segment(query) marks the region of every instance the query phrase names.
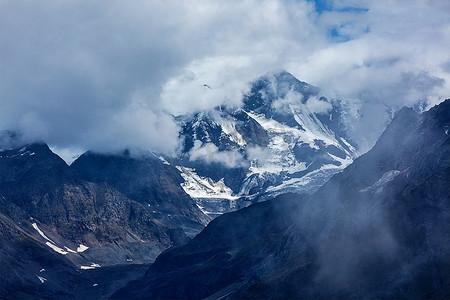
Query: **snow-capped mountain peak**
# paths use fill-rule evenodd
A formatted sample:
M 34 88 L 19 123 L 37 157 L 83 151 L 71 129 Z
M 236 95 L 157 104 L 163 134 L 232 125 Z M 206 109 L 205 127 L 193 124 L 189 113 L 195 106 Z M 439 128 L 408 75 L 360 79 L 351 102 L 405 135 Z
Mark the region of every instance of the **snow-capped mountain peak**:
M 250 92 L 244 96 L 242 107 L 218 107 L 212 111 L 202 112 L 192 115 L 177 117 L 182 127 L 180 135 L 184 140 L 180 158 L 180 166 L 195 170 L 196 177 L 209 178 L 214 182 L 222 182 L 232 192 L 231 196 L 246 199 L 262 199 L 267 192 L 272 195 L 287 191 L 312 193 L 325 182 L 330 176 L 346 167 L 357 156 L 357 151 L 351 140 L 345 133 L 342 117 L 342 107 L 338 101 L 319 96 L 320 89 L 300 81 L 287 72 L 264 75 L 251 84 Z M 188 194 L 197 199 L 199 194 L 209 193 L 204 186 L 193 184 L 196 180 L 187 179 L 184 171 L 185 183 L 183 187 Z

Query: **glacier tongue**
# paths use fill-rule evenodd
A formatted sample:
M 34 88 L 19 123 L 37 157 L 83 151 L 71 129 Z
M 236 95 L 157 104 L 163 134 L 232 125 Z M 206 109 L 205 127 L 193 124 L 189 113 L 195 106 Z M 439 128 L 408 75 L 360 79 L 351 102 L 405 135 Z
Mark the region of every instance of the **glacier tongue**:
M 181 166 L 176 166 L 185 181 L 181 185 L 185 192 L 195 200 L 196 204 L 202 212 L 211 217 L 215 217 L 223 213 L 237 210 L 236 201 L 239 197 L 234 195 L 232 190 L 227 186 L 225 184 L 223 178 L 216 182 L 209 178 L 200 176 L 195 171 L 195 169 Z
M 225 185 L 223 178 L 215 183 L 212 179 L 200 176 L 195 172 L 195 169 L 179 166 L 175 167 L 180 171 L 180 175 L 186 180 L 181 185 L 186 193 L 194 199 L 199 198 L 213 198 L 222 199 L 235 200 L 239 198 L 238 196 L 233 196 L 233 192 L 230 188 Z

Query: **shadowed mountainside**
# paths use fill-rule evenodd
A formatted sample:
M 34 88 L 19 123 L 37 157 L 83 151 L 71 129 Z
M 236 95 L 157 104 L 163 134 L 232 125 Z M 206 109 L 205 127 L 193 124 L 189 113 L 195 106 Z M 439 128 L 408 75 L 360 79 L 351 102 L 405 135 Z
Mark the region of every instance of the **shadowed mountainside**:
M 450 99 L 420 115 L 407 108 L 400 111 L 370 151 L 356 160 L 341 173 L 334 176 L 312 196 L 285 195 L 283 199 L 276 199 L 216 218 L 195 238 L 186 245 L 172 248 L 161 254 L 143 277 L 115 293 L 112 298 L 179 299 L 219 298 L 223 299 L 248 298 L 306 299 L 329 298 L 449 298 L 450 283 L 450 198 L 450 141 L 449 137 L 450 119 Z

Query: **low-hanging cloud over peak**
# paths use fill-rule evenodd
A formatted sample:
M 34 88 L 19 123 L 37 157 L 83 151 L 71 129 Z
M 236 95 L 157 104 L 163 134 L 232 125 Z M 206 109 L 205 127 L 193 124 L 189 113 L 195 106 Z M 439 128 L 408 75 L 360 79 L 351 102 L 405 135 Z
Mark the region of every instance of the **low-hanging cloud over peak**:
M 167 152 L 174 151 L 178 144 L 178 128 L 171 116 L 211 108 L 223 103 L 239 104 L 251 81 L 272 70 L 286 69 L 300 79 L 321 88 L 326 96 L 381 102 L 397 106 L 424 101 L 431 105 L 439 102 L 450 94 L 450 74 L 448 70 L 450 38 L 449 6 L 447 1 L 360 1 L 346 0 L 324 1 L 257 0 L 217 2 L 203 0 L 192 3 L 176 1 L 141 1 L 125 2 L 116 0 L 105 2 L 79 1 L 39 1 L 0 1 L 0 130 L 16 130 L 26 141 L 44 140 L 56 147 L 110 151 L 131 147 Z

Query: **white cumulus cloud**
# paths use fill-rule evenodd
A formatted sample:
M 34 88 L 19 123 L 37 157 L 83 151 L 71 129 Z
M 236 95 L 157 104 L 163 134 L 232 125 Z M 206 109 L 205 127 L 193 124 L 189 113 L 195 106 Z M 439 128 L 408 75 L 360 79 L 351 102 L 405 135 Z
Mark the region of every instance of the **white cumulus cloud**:
M 450 96 L 450 26 L 448 1 L 397 0 L 365 1 L 342 0 L 328 1 L 329 10 L 317 11 L 314 1 L 269 0 L 227 1 L 119 1 L 95 2 L 84 0 L 55 1 L 7 0 L 0 3 L 0 130 L 17 130 L 26 141 L 43 140 L 60 149 L 68 148 L 114 151 L 128 146 L 171 153 L 178 143 L 178 128 L 169 115 L 208 109 L 223 103 L 239 104 L 251 81 L 269 71 L 285 69 L 301 80 L 319 87 L 326 96 L 345 98 L 372 106 L 374 102 L 397 107 L 422 101 L 431 106 Z

